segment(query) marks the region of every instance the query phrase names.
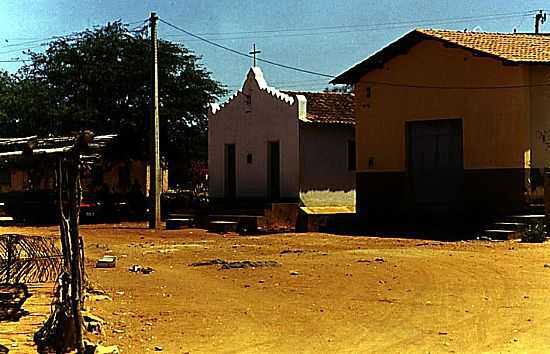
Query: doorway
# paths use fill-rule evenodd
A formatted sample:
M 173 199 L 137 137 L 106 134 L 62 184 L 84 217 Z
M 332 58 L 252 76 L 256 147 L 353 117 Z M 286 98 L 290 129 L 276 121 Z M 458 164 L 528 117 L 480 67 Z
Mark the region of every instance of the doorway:
M 273 142 L 268 142 L 268 168 L 267 175 L 268 199 L 271 200 L 278 200 L 280 197 L 280 146 L 278 141 Z
M 235 199 L 236 195 L 236 153 L 235 144 L 226 144 L 225 146 L 224 159 L 225 163 L 224 174 L 224 195 L 226 199 Z
M 446 213 L 461 206 L 462 202 L 464 165 L 463 160 L 463 128 L 461 119 L 448 119 L 444 120 L 406 122 L 407 140 L 407 169 L 409 175 L 414 207 L 420 211 L 435 213 L 439 212 Z

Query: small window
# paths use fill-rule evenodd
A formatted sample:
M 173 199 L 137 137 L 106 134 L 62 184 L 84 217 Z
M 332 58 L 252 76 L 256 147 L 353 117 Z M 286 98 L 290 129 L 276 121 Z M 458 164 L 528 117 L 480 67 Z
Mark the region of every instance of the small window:
M 351 171 L 355 171 L 356 169 L 356 150 L 355 141 L 353 140 L 349 140 L 348 143 L 348 170 Z
M 245 111 L 246 113 L 251 112 L 251 106 L 252 100 L 251 95 L 247 94 L 245 94 L 245 100 L 246 106 Z
M 250 154 L 247 154 L 247 156 L 246 161 L 247 159 L 247 164 L 252 164 L 253 158 L 252 159 L 252 154 L 248 153 Z

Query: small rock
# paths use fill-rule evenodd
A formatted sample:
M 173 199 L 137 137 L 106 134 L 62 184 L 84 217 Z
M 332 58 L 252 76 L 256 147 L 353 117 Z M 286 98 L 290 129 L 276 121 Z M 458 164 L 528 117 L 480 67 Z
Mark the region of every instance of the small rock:
M 439 331 L 439 335 L 448 335 L 448 332 L 446 331 Z
M 548 264 L 544 264 L 544 268 L 550 268 L 550 265 Z
M 161 346 L 155 346 L 155 351 L 163 351 L 163 347 Z
M 290 275 L 297 276 L 301 274 L 297 271 L 292 271 L 291 270 Z
M 153 272 L 154 271 L 152 267 L 144 267 L 143 269 L 142 267 L 141 273 L 144 274 L 149 274 Z
M 266 281 L 262 280 L 259 280 L 258 283 L 263 283 Z
M 385 262 L 385 260 L 384 259 L 379 257 L 380 258 L 375 258 L 375 261 L 378 262 Z
M 120 352 L 117 346 L 105 346 L 97 345 L 94 354 L 119 354 Z
M 130 269 L 129 267 L 129 271 L 134 272 L 140 272 L 142 268 L 140 265 L 133 265 Z

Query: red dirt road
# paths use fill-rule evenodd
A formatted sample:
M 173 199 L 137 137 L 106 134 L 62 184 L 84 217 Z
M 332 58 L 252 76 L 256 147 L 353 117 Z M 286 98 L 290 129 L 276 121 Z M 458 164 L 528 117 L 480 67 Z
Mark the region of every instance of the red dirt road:
M 94 301 L 87 304 L 93 313 L 105 319 L 104 336 L 88 336 L 107 345 L 118 345 L 123 353 L 145 353 L 160 345 L 165 353 L 430 353 L 485 353 L 550 352 L 550 267 L 550 243 L 540 245 L 511 242 L 443 242 L 402 239 L 339 236 L 324 234 L 286 234 L 252 237 L 208 234 L 203 230 L 164 231 L 156 233 L 145 228 L 145 224 L 83 225 L 89 278 L 112 297 L 114 301 Z M 219 265 L 192 267 L 190 263 L 217 258 L 229 261 L 257 260 L 278 262 L 281 266 L 221 270 Z M 105 254 L 119 256 L 116 269 L 93 269 L 94 260 Z M 56 234 L 57 228 L 3 228 L 3 232 L 17 232 L 31 234 Z M 148 275 L 128 271 L 133 264 L 153 267 L 155 271 Z

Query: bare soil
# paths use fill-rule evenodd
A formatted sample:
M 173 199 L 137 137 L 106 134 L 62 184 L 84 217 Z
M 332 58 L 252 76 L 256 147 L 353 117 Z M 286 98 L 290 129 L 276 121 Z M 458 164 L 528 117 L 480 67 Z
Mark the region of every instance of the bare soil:
M 498 353 L 550 352 L 550 266 L 550 243 L 534 244 L 477 241 L 445 242 L 408 239 L 340 236 L 316 233 L 247 236 L 210 234 L 198 229 L 155 232 L 147 229 L 145 224 L 127 224 L 113 225 L 86 225 L 81 228 L 86 244 L 87 267 L 90 280 L 112 297 L 112 301 L 91 301 L 86 304 L 92 312 L 106 320 L 102 335 L 89 335 L 90 339 L 109 345 L 118 345 L 124 353 L 154 352 L 156 347 L 166 353 L 409 353 L 483 352 Z M 116 255 L 118 259 L 116 269 L 94 269 L 95 260 L 106 254 Z M 1 232 L 18 232 L 28 234 L 57 234 L 57 228 L 1 228 Z M 151 274 L 128 271 L 134 265 L 154 268 Z M 222 262 L 252 261 L 243 267 L 224 267 Z M 190 265 L 195 262 L 219 260 L 210 265 Z

